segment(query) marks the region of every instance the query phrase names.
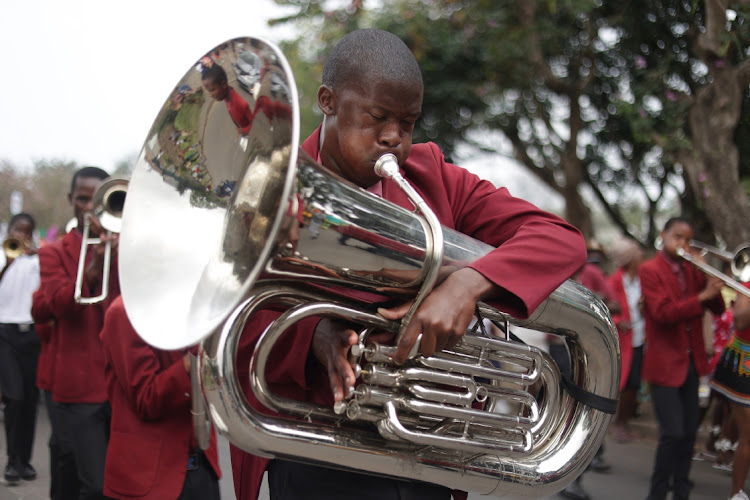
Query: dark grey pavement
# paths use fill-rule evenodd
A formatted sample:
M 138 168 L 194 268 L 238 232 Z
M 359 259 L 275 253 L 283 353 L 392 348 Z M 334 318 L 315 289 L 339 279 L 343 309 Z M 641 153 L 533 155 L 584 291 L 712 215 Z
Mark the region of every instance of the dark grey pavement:
M 656 426 L 651 415 L 651 407 L 645 406 L 643 410 L 643 416 L 634 421 L 634 428 L 643 436 L 640 442 L 624 445 L 616 443 L 612 439 L 607 439 L 605 457 L 612 466 L 611 471 L 605 474 L 590 472 L 586 472 L 583 478 L 583 485 L 593 500 L 621 500 L 644 499 L 646 495 L 656 441 Z M 0 483 L 0 500 L 43 500 L 48 498 L 49 472 L 47 445 L 49 434 L 49 423 L 44 407 L 40 404 L 35 449 L 32 463 L 40 475 L 35 481 L 24 482 L 13 488 Z M 719 500 L 728 498 L 731 479 L 729 473 L 714 469 L 711 462 L 693 462 L 691 477 L 695 484 L 691 500 Z M 231 473 L 227 442 L 220 439 L 220 462 L 226 477 L 221 482 L 223 500 L 234 500 L 234 493 L 231 481 Z M 3 456 L 5 449 L 5 436 L 3 431 L 0 435 L 0 444 Z M 262 500 L 269 499 L 265 486 L 260 496 Z M 485 497 L 481 495 L 469 495 L 470 500 L 478 500 Z M 546 500 L 563 498 L 558 496 L 544 498 Z M 705 442 L 702 437 L 699 444 Z

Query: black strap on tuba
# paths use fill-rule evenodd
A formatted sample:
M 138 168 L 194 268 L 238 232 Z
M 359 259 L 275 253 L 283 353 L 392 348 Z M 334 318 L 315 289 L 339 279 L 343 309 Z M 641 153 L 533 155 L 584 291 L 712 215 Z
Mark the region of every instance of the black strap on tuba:
M 590 392 L 583 389 L 577 385 L 567 376 L 563 375 L 561 378 L 561 382 L 564 388 L 575 400 L 594 409 L 610 414 L 615 414 L 618 406 L 618 399 L 607 398 Z
M 614 399 L 601 396 L 585 390 L 579 386 L 567 375 L 561 373 L 561 383 L 564 389 L 577 401 L 596 410 L 611 414 L 615 414 L 617 409 L 619 399 Z M 506 326 L 493 321 L 493 323 L 501 329 L 511 340 L 525 344 L 525 342 L 512 333 Z

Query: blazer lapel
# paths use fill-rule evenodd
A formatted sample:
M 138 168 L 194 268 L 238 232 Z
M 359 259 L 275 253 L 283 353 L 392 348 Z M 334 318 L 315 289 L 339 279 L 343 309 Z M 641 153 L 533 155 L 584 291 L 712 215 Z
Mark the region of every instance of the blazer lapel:
M 669 263 L 661 252 L 659 254 L 659 263 L 661 274 L 665 277 L 665 281 L 669 284 L 670 290 L 672 294 L 682 298 L 682 290 L 679 282 Z M 687 285 L 689 286 L 689 279 L 687 276 L 690 274 L 686 272 Z

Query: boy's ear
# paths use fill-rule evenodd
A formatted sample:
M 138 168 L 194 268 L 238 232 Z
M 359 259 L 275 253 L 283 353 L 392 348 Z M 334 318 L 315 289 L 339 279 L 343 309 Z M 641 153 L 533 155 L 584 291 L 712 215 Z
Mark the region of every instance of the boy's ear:
M 334 106 L 335 96 L 333 90 L 329 87 L 323 84 L 318 91 L 318 105 L 320 110 L 326 115 L 334 115 Z

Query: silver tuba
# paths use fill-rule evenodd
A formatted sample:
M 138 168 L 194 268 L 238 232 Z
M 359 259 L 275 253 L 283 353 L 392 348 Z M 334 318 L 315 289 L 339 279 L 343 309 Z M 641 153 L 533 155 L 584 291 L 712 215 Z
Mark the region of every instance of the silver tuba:
M 297 86 L 284 56 L 274 45 L 256 38 L 237 38 L 216 47 L 187 72 L 168 99 L 148 135 L 131 179 L 120 241 L 120 280 L 125 307 L 134 328 L 149 344 L 168 350 L 201 343 L 201 383 L 211 420 L 220 434 L 250 453 L 427 482 L 496 496 L 539 497 L 559 492 L 585 469 L 605 436 L 618 392 L 620 365 L 618 336 L 606 307 L 590 291 L 571 281 L 563 283 L 527 320 L 518 320 L 484 303 L 478 307 L 478 316 L 494 321 L 508 332 L 524 328 L 557 335 L 565 339 L 572 359 L 572 379 L 564 379 L 547 353 L 513 340 L 513 335 L 493 336 L 477 325 L 453 348 L 427 358 L 415 354 L 404 366 L 394 366 L 389 355 L 394 348 L 367 342 L 372 330 L 398 331 L 402 326 L 372 313 L 372 296 L 420 297 L 439 274 L 451 272 L 488 253 L 493 247 L 433 223 L 434 214 L 408 192 L 417 212 L 405 210 L 341 179 L 300 150 Z M 361 375 L 348 400 L 331 408 L 286 398 L 272 391 L 265 376 L 269 354 L 285 331 L 306 317 L 339 317 L 361 325 L 360 344 L 352 348 L 351 361 Z M 256 114 L 249 133 L 229 115 L 223 102 L 214 102 L 201 86 L 202 71 L 215 63 L 224 69 L 230 85 Z M 277 309 L 280 315 L 259 337 L 251 356 L 249 386 L 265 409 L 259 412 L 244 396 L 237 367 L 241 332 L 258 311 Z

